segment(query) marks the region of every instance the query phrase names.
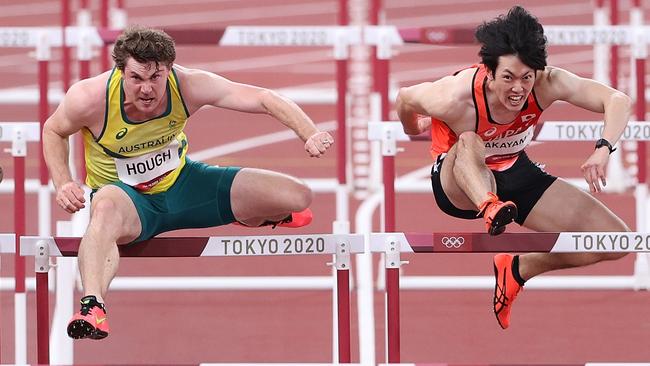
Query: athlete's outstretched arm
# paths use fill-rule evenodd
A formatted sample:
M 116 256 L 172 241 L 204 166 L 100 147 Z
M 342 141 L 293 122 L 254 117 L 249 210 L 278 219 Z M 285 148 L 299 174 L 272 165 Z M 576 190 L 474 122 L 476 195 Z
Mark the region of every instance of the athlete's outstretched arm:
M 563 69 L 555 68 L 549 68 L 548 89 L 554 100 L 562 100 L 582 108 L 599 113 L 604 113 L 604 126 L 602 137 L 607 140 L 613 145 L 619 140 L 629 120 L 632 110 L 632 103 L 631 98 L 619 91 L 594 80 L 580 77 Z M 606 186 L 606 168 L 609 158 L 609 150 L 605 148 L 599 148 L 593 152 L 581 167 L 584 176 L 593 194 L 602 190 L 601 185 Z
M 303 110 L 294 102 L 272 90 L 250 85 L 234 82 L 215 74 L 199 70 L 182 69 L 181 87 L 188 103 L 191 112 L 205 105 L 213 106 L 251 113 L 264 113 L 272 116 L 296 133 L 305 143 L 305 148 L 311 156 L 319 157 L 332 145 L 334 140 L 330 134 L 319 130 Z

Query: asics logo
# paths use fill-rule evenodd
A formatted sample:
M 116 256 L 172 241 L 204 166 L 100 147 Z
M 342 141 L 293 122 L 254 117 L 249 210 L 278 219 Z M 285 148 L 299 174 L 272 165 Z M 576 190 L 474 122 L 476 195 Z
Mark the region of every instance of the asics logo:
M 521 118 L 522 122 L 527 122 L 531 120 L 537 116 L 536 114 L 528 114 L 521 116 Z
M 483 136 L 487 137 L 491 137 L 492 136 L 497 132 L 497 128 L 495 127 L 490 128 L 490 129 L 483 132 Z
M 444 236 L 446 237 L 442 237 L 441 242 L 445 247 L 450 248 L 454 248 L 456 249 L 461 247 L 465 242 L 465 241 L 464 237 L 450 237 Z
M 124 128 L 120 129 L 117 133 L 115 137 L 119 140 L 121 139 L 127 134 L 128 130 L 125 126 Z

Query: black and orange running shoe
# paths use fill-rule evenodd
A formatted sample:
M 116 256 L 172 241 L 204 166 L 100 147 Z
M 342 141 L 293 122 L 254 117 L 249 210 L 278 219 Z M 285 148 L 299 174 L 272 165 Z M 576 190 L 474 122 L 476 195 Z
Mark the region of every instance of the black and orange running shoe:
M 494 257 L 494 265 L 495 285 L 493 301 L 493 305 L 494 313 L 498 322 L 502 329 L 507 329 L 510 324 L 510 319 L 511 307 L 517 296 L 523 289 L 523 284 L 516 280 L 513 270 L 513 263 L 515 256 L 508 254 L 499 254 Z
M 98 302 L 95 296 L 90 295 L 82 298 L 80 302 L 82 307 L 79 312 L 74 314 L 67 327 L 67 332 L 68 336 L 74 339 L 82 339 L 86 338 L 98 340 L 108 337 L 109 327 L 104 304 Z
M 488 191 L 489 198 L 480 205 L 478 217 L 479 216 L 483 215 L 486 225 L 487 232 L 491 235 L 498 235 L 502 233 L 506 230 L 506 226 L 515 220 L 518 214 L 516 205 L 511 201 L 501 202 L 494 193 Z
M 258 226 L 249 226 L 243 223 L 237 221 L 232 224 L 248 227 L 257 227 L 272 226 L 272 228 L 279 227 L 297 228 L 308 225 L 312 222 L 313 216 L 312 211 L 308 208 L 304 210 L 299 212 L 294 212 L 289 215 L 285 218 L 279 221 L 266 221 Z

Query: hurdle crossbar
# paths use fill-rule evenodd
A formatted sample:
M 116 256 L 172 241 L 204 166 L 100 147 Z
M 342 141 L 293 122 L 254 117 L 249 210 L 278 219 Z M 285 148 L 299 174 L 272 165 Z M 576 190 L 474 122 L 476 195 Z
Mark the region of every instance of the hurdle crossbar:
M 602 133 L 604 126 L 603 121 L 546 121 L 536 126 L 533 135 L 533 141 L 595 141 L 602 137 Z M 368 139 L 372 141 L 381 141 L 388 145 L 381 150 L 390 153 L 397 152 L 392 144 L 396 141 L 426 141 L 431 139 L 429 134 L 414 135 L 407 135 L 403 130 L 401 122 L 397 121 L 374 121 L 368 123 Z M 650 121 L 630 121 L 627 125 L 621 137 L 621 140 L 630 141 L 650 141 Z
M 585 252 L 650 252 L 650 233 L 642 232 L 601 232 L 505 233 L 494 237 L 486 233 L 440 232 L 433 233 L 406 233 L 394 232 L 390 233 L 370 233 L 370 251 L 385 253 L 386 310 L 387 328 L 387 357 L 389 363 L 400 363 L 400 338 L 399 297 L 400 279 L 399 269 L 402 263 L 399 253 L 473 253 L 518 252 L 572 253 Z
M 596 44 L 619 45 L 632 45 L 637 37 L 647 35 L 650 30 L 648 26 L 634 26 L 614 25 L 602 26 L 580 25 L 545 25 L 544 33 L 550 45 L 592 45 Z M 405 43 L 412 43 L 438 45 L 450 45 L 477 44 L 474 34 L 476 28 L 455 28 L 431 27 L 424 27 L 420 28 L 400 28 L 399 33 Z
M 561 253 L 590 252 L 650 252 L 650 233 L 640 232 L 549 232 L 505 233 L 497 236 L 493 236 L 486 233 L 439 232 L 434 234 L 411 233 L 371 233 L 371 251 L 385 252 L 386 246 L 393 241 L 397 244 L 399 252 L 427 253 L 442 252 L 475 253 L 516 252 L 538 252 Z
M 239 236 L 205 237 L 176 237 L 154 238 L 135 245 L 120 246 L 120 255 L 124 257 L 182 257 L 227 256 L 308 255 L 329 254 L 335 256 L 337 298 L 339 363 L 350 363 L 350 349 L 349 278 L 350 254 L 364 252 L 364 237 L 360 234 L 307 234 L 303 235 Z M 48 272 L 50 268 L 50 258 L 61 256 L 77 256 L 82 238 L 25 236 L 20 238 L 21 245 L 20 250 L 21 256 L 35 256 L 37 304 L 37 347 L 39 364 L 49 364 L 49 307 L 47 294 Z

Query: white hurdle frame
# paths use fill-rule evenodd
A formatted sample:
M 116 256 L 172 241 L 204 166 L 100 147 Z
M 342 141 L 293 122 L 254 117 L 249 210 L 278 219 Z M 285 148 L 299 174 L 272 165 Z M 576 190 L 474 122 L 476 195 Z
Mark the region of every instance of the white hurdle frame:
M 13 210 L 14 214 L 14 234 L 18 236 L 26 234 L 26 229 L 25 160 L 27 153 L 27 142 L 40 141 L 40 127 L 38 122 L 0 122 L 0 142 L 11 142 L 11 147 L 5 150 L 13 156 L 14 164 L 14 185 L 15 193 Z M 25 273 L 25 259 L 18 254 L 14 254 L 14 323 L 15 345 L 15 364 L 26 364 L 27 352 L 26 282 Z M 18 252 L 21 244 L 16 242 L 15 246 Z
M 386 338 L 386 363 L 400 363 L 400 318 L 399 301 L 401 257 L 400 253 L 474 253 L 519 252 L 573 253 L 584 252 L 594 253 L 613 252 L 650 252 L 650 233 L 644 232 L 574 232 L 552 233 L 506 233 L 496 236 L 492 236 L 486 233 L 461 233 L 457 232 L 415 233 L 388 232 L 388 233 L 370 233 L 370 251 L 384 254 L 385 262 Z M 494 277 L 491 277 L 491 287 L 494 287 Z
M 303 235 L 239 236 L 181 238 L 177 237 L 155 238 L 141 243 L 137 246 L 120 247 L 120 255 L 127 257 L 172 257 L 223 256 L 236 257 L 256 255 L 286 255 L 331 254 L 335 259 L 333 265 L 336 269 L 337 277 L 336 282 L 338 305 L 339 354 L 338 361 L 342 363 L 350 363 L 350 343 L 349 282 L 350 254 L 364 252 L 364 236 L 357 234 L 307 234 Z M 49 306 L 47 290 L 48 274 L 51 267 L 50 257 L 76 256 L 81 238 L 63 238 L 22 236 L 20 240 L 20 256 L 35 256 L 35 268 L 37 279 L 37 347 L 39 364 L 49 364 Z M 287 252 L 287 248 L 291 248 L 292 252 Z M 272 249 L 275 242 L 275 250 Z

